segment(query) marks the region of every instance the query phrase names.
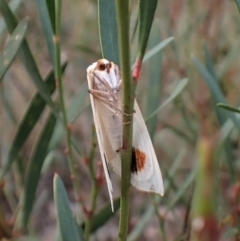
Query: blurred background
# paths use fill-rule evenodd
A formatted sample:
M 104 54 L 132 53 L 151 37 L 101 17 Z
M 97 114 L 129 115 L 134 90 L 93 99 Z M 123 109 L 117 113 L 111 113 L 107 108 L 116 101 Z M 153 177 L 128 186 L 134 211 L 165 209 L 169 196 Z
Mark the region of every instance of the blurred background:
M 164 197 L 160 198 L 140 192 L 132 188 L 131 193 L 130 240 L 194 240 L 236 240 L 240 240 L 239 191 L 239 137 L 238 116 L 215 105 L 221 101 L 237 108 L 240 103 L 239 95 L 240 59 L 240 16 L 235 2 L 227 0 L 204 0 L 200 1 L 182 0 L 163 0 L 158 3 L 148 43 L 147 51 L 168 37 L 175 37 L 165 48 L 143 63 L 136 96 L 145 120 L 175 92 L 183 78 L 187 78 L 188 82 L 171 101 L 152 118 L 146 121 L 161 168 L 166 191 Z M 69 0 L 62 2 L 61 31 L 61 60 L 68 63 L 63 76 L 63 85 L 65 102 L 71 124 L 71 132 L 79 151 L 73 150 L 74 158 L 78 164 L 81 200 L 83 206 L 88 208 L 91 198 L 90 192 L 92 184 L 87 161 L 91 148 L 95 149 L 94 164 L 96 175 L 103 176 L 98 146 L 95 150 L 96 137 L 92 139 L 93 121 L 87 89 L 86 68 L 101 57 L 101 51 L 98 22 L 98 2 L 94 0 L 88 1 Z M 39 240 L 56 240 L 56 216 L 52 185 L 54 173 L 58 173 L 64 183 L 73 212 L 81 213 L 82 221 L 86 212 L 79 210 L 75 202 L 67 159 L 65 154 L 66 144 L 63 130 L 57 122 L 50 142 L 38 184 L 27 233 Z M 1 93 L 0 110 L 0 145 L 1 167 L 5 164 L 12 142 L 36 89 L 20 59 L 16 57 L 0 84 Z M 15 161 L 1 183 L 2 190 L 0 194 L 1 208 L 0 222 L 1 238 L 12 239 L 12 232 L 16 227 L 17 220 L 27 167 L 37 141 L 50 110 L 45 108 L 20 151 L 21 162 Z M 23 0 L 17 2 L 15 13 L 19 21 L 28 15 L 29 20 L 26 39 L 41 75 L 46 76 L 52 65 L 46 44 L 37 6 L 35 1 Z M 118 210 L 93 233 L 90 240 L 116 240 L 118 229 Z M 137 37 L 134 33 L 137 17 L 138 1 L 132 0 L 130 6 L 131 15 L 130 24 L 132 65 L 135 61 L 137 48 Z M 96 201 L 96 211 L 105 205 L 109 200 L 106 184 L 104 181 L 99 189 Z M 111 172 L 115 198 L 120 195 L 120 179 L 115 173 Z M 4 27 L 0 37 L 0 50 L 2 51 L 8 38 L 8 32 Z M 206 227 L 210 239 L 197 239 L 194 235 Z M 20 236 L 24 233 L 16 231 L 13 236 Z M 1 26 L 5 26 L 1 17 Z M 202 220 L 206 221 L 204 226 Z

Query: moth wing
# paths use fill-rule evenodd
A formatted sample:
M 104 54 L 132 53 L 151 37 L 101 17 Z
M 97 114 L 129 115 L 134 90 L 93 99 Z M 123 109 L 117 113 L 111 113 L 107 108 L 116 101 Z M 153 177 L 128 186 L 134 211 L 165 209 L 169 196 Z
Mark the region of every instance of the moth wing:
M 157 194 L 163 195 L 164 193 L 162 176 L 156 155 L 144 120 L 140 110 L 136 101 L 134 103 L 134 108 L 135 112 L 133 116 L 133 147 L 135 150 L 135 154 L 136 152 L 140 153 L 140 158 L 137 160 L 139 168 L 136 172 L 132 172 L 131 177 L 131 184 L 138 189 L 143 191 L 150 192 L 159 193 Z M 121 176 L 121 161 L 119 156 L 116 156 L 111 162 L 113 169 Z
M 122 122 L 120 122 L 121 125 L 119 129 L 116 125 L 116 128 L 114 121 L 110 118 L 111 114 L 107 117 L 107 113 L 111 112 L 108 107 L 106 103 L 105 103 L 100 100 L 95 101 L 95 106 L 97 111 L 96 114 L 99 124 L 99 131 L 101 139 L 102 149 L 106 159 L 107 163 L 111 166 L 111 160 L 115 158 L 118 154 L 119 157 L 119 154 L 115 151 L 120 149 L 121 147 L 122 138 L 121 137 L 122 135 L 118 136 L 114 135 L 115 134 L 122 130 Z M 111 135 L 111 131 L 113 132 L 113 135 Z M 118 124 L 119 124 L 117 120 L 115 120 Z
M 136 112 L 133 118 L 133 147 L 140 152 L 143 156 L 138 159 L 141 159 L 136 161 L 141 163 L 139 163 L 140 170 L 137 170 L 137 172 L 132 173 L 131 180 L 132 185 L 139 189 L 143 191 L 152 192 L 162 195 L 164 194 L 163 182 L 161 173 L 158 161 L 153 147 L 152 142 L 150 137 L 144 120 L 140 110 L 136 101 L 134 103 L 134 109 Z M 143 157 L 146 157 L 144 162 Z
M 106 159 L 104 151 L 104 142 L 105 144 L 105 149 L 107 145 L 107 143 L 105 143 L 103 132 L 104 134 L 104 127 L 100 117 L 98 109 L 95 108 L 96 106 L 97 101 L 95 101 L 93 96 L 90 93 L 90 100 L 92 108 L 93 117 L 95 125 L 95 128 L 99 146 L 100 153 L 102 161 L 104 172 L 108 189 L 111 205 L 112 211 L 114 211 L 113 202 L 113 197 L 112 193 L 113 189 L 107 166 Z M 93 84 L 92 80 L 90 76 L 88 76 L 88 81 L 89 89 L 93 89 Z

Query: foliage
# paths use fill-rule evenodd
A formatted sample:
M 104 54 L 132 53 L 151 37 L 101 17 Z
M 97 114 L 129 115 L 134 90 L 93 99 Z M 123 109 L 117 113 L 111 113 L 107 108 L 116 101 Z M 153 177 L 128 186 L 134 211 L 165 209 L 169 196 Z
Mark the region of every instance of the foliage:
M 119 232 L 118 240 L 231 240 L 240 238 L 239 199 L 240 188 L 239 179 L 239 79 L 239 11 L 240 2 L 212 1 L 147 1 L 108 0 L 90 1 L 42 1 L 0 0 L 0 94 L 1 98 L 0 107 L 0 152 L 1 156 L 0 169 L 1 204 L 0 209 L 0 239 L 19 240 L 91 240 L 94 236 L 99 240 L 116 240 Z M 132 108 L 132 103 L 129 99 L 135 92 L 156 150 L 164 180 L 165 196 L 161 197 L 138 192 L 132 188 L 128 189 L 128 183 L 111 173 L 114 189 L 114 214 L 108 199 L 87 93 L 86 67 L 102 55 L 120 65 L 125 89 L 124 109 L 128 113 Z M 125 127 L 124 137 L 131 149 L 131 127 Z M 123 174 L 130 178 L 128 161 Z M 130 158 L 132 152 L 126 152 L 124 158 Z M 51 238 L 46 238 L 48 228 Z M 53 215 L 52 202 L 56 211 Z M 119 229 L 116 224 L 120 218 Z M 127 116 L 125 122 L 132 119 Z

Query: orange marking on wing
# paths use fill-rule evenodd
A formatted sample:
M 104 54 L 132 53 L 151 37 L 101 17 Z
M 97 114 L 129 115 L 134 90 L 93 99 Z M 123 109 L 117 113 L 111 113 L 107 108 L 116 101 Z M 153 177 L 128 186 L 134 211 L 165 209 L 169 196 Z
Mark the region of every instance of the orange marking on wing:
M 141 171 L 144 167 L 146 162 L 146 154 L 137 148 L 135 150 L 136 159 L 137 171 Z

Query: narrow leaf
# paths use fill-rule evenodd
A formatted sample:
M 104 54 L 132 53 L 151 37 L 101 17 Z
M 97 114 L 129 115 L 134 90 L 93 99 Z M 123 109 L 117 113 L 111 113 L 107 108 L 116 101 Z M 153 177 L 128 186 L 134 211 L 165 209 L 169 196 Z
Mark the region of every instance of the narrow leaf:
M 240 11 L 240 0 L 235 0 L 235 2 L 238 8 L 239 13 Z
M 145 228 L 147 224 L 148 224 L 150 219 L 154 214 L 154 207 L 150 207 L 142 216 L 141 214 L 141 217 L 137 223 L 134 228 L 128 236 L 127 241 L 135 241 L 139 239 L 139 237 Z
M 18 8 L 20 4 L 22 1 L 23 0 L 12 0 L 9 2 L 9 6 L 12 12 L 15 12 Z M 5 29 L 6 28 L 6 24 L 3 18 L 1 18 L 0 21 L 0 37 L 1 35 Z
M 218 102 L 217 106 L 222 108 L 233 112 L 240 113 L 240 110 L 231 106 L 225 104 L 219 103 Z
M 49 15 L 48 6 L 45 0 L 36 0 L 37 9 L 38 11 L 40 20 L 48 48 L 48 52 L 52 62 L 53 65 L 54 61 L 54 48 L 53 41 L 52 36 L 53 38 L 53 32 L 51 24 L 51 20 Z M 46 1 L 48 2 L 54 2 L 52 1 Z M 47 3 L 49 4 L 51 3 Z
M 55 12 L 56 14 L 55 5 L 55 1 L 51 0 L 52 1 L 47 0 L 43 0 L 46 2 L 49 15 L 50 19 L 50 21 L 52 28 L 52 32 L 55 33 L 56 33 L 56 25 L 55 21 L 56 19 Z
M 21 47 L 18 52 L 19 56 L 27 71 L 33 83 L 41 95 L 57 116 L 57 110 L 51 98 L 50 94 L 43 81 L 37 67 L 34 59 L 27 43 L 25 39 L 24 41 L 23 39 Z M 7 25 L 8 30 L 11 34 L 13 32 L 17 25 L 17 21 L 11 10 L 5 0 L 0 0 L 0 11 L 2 14 L 4 18 Z
M 24 186 L 23 202 L 22 217 L 21 225 L 25 228 L 26 228 L 29 220 L 29 216 L 30 216 L 32 210 L 38 183 L 40 178 L 40 175 L 42 168 L 44 160 L 47 154 L 48 148 L 49 143 L 53 132 L 56 121 L 55 117 L 51 112 L 50 115 L 38 139 L 28 165 L 27 168 L 26 178 Z
M 207 45 L 205 44 L 203 48 L 205 56 L 205 64 L 209 72 L 213 77 L 215 81 L 217 81 L 217 77 L 216 72 L 214 66 L 214 64 L 210 55 Z
M 188 79 L 184 78 L 185 79 L 180 80 L 178 84 L 177 85 L 174 90 L 165 102 L 158 108 L 149 116 L 147 117 L 145 121 L 147 122 L 148 121 L 154 116 L 164 107 L 177 97 L 183 90 L 187 84 L 188 83 Z
M 174 39 L 174 37 L 170 37 L 162 41 L 155 46 L 151 49 L 144 55 L 143 62 L 147 61 L 150 58 L 156 54 L 164 48 Z
M 215 81 L 212 76 L 209 72 L 202 64 L 198 59 L 197 57 L 193 56 L 192 58 L 195 65 L 199 71 L 203 78 L 206 82 L 211 92 L 214 99 L 214 103 L 216 104 L 220 102 L 224 104 L 226 104 L 226 101 L 224 96 L 222 93 L 220 88 Z M 231 113 L 229 113 L 228 116 L 234 123 L 239 130 L 240 130 L 240 125 L 235 116 Z
M 98 3 L 99 25 L 100 36 L 100 40 L 102 52 L 103 57 L 107 59 L 112 61 L 118 65 L 119 65 L 119 61 L 118 42 L 117 25 L 116 16 L 116 12 L 115 1 L 113 0 L 112 1 L 106 0 L 99 0 Z
M 145 116 L 148 116 L 156 110 L 159 105 L 160 100 L 161 84 L 162 61 L 162 59 L 161 52 L 160 54 L 155 55 L 149 60 L 148 71 L 148 75 L 147 96 L 147 101 L 146 112 Z M 153 46 L 155 46 L 157 42 L 160 42 L 159 28 L 157 25 L 153 25 L 149 42 L 150 49 Z M 157 116 L 156 115 L 150 119 L 147 124 L 148 130 L 151 138 L 153 138 L 153 136 L 155 129 L 157 120 Z
M 110 202 L 107 204 L 94 215 L 91 219 L 91 233 L 93 233 L 99 228 L 103 226 L 108 220 L 114 216 L 114 212 L 112 212 L 111 204 Z M 114 200 L 113 204 L 115 212 L 119 209 L 120 205 L 120 197 Z M 84 223 L 80 226 L 84 229 Z
M 29 134 L 35 125 L 39 118 L 42 112 L 46 105 L 45 101 L 39 93 L 37 92 L 33 97 L 30 103 L 18 128 L 11 145 L 7 158 L 6 163 L 2 170 L 0 177 L 1 178 L 9 169 L 12 163 L 17 156 L 20 150 L 27 138 Z M 53 93 L 55 89 L 55 82 L 54 73 L 51 71 L 47 77 L 45 82 L 48 89 L 50 93 Z M 66 67 L 66 63 L 61 70 L 64 71 Z
M 150 0 L 152 1 L 146 0 L 142 0 L 140 1 L 139 2 L 139 24 L 138 22 L 139 30 L 139 35 L 138 40 L 139 38 L 138 47 L 138 56 L 140 59 L 144 59 L 143 58 L 146 48 L 150 32 L 154 16 L 158 1 L 159 0 Z
M 74 218 L 73 220 L 72 212 L 69 205 L 69 201 L 63 184 L 60 178 L 57 174 L 55 174 L 54 179 L 54 201 L 56 206 L 57 220 L 60 237 L 61 241 L 84 241 L 82 231 L 80 228 L 78 232 L 78 230 Z
M 85 85 L 82 85 L 79 91 L 74 95 L 70 101 L 70 102 L 66 108 L 67 119 L 71 122 L 76 116 L 84 110 L 86 105 L 84 101 L 85 98 L 87 94 L 87 84 L 83 84 Z M 61 122 L 59 120 L 58 123 L 56 125 L 53 136 L 50 143 L 49 148 L 52 149 L 57 145 L 65 131 Z
M 168 205 L 168 210 L 170 210 L 181 198 L 186 192 L 186 191 L 193 182 L 196 176 L 197 172 L 197 168 L 193 168 L 190 173 L 185 180 L 174 196 L 171 200 L 171 201 Z
M 6 112 L 7 117 L 8 115 L 9 121 L 10 119 L 15 126 L 16 126 L 18 122 L 14 111 L 13 110 L 12 106 L 11 105 L 10 96 L 12 95 L 9 95 L 9 83 L 10 85 L 9 81 L 7 84 L 6 82 L 7 86 L 5 85 L 3 89 L 1 86 L 0 91 L 0 96 L 2 103 L 3 107 L 4 105 L 4 109 Z
M 204 48 L 203 48 L 205 56 L 205 64 L 207 69 L 212 76 L 215 82 L 218 83 L 217 76 L 215 70 L 214 65 L 212 60 L 208 49 L 206 45 L 204 45 Z M 213 104 L 213 108 L 216 114 L 219 125 L 222 126 L 223 124 L 226 120 L 226 115 L 220 110 L 218 109 L 214 102 Z M 214 100 L 214 97 L 211 98 Z M 212 95 L 212 92 L 211 93 Z
M 8 41 L 4 47 L 3 51 L 0 55 L 0 83 L 2 79 L 7 70 L 11 64 L 24 38 L 27 28 L 28 22 L 27 18 L 26 18 L 21 21 L 13 32 L 11 36 Z

